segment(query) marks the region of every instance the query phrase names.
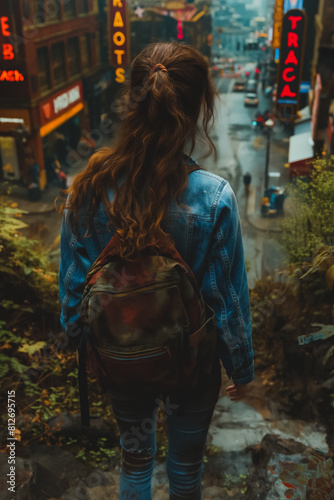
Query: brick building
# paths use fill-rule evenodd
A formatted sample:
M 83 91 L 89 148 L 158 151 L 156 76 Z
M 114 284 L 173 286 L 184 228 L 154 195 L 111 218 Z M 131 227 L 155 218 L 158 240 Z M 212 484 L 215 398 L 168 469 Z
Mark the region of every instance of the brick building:
M 319 10 L 315 19 L 316 36 L 313 55 L 314 54 L 312 67 L 313 75 L 311 98 L 311 103 L 313 110 L 312 131 L 315 144 L 315 152 L 318 157 L 324 152 L 329 156 L 334 154 L 334 52 L 334 4 L 333 0 L 319 0 Z
M 63 164 L 69 163 L 68 156 L 77 146 L 83 131 L 89 135 L 90 130 L 99 126 L 102 116 L 106 111 L 112 90 L 113 74 L 108 62 L 106 25 L 102 13 L 104 0 L 1 0 L 0 9 L 0 158 L 0 178 L 29 181 L 29 167 L 36 161 L 40 167 L 40 188 L 44 188 L 47 182 L 48 162 L 56 158 Z

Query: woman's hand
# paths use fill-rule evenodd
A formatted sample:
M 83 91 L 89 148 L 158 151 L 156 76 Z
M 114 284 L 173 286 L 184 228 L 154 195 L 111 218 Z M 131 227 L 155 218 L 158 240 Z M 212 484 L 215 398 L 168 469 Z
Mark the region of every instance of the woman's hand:
M 246 388 L 247 384 L 242 384 L 234 383 L 233 385 L 226 387 L 226 391 L 232 402 L 233 401 L 237 401 L 242 399 L 246 397 L 247 393 L 247 389 Z

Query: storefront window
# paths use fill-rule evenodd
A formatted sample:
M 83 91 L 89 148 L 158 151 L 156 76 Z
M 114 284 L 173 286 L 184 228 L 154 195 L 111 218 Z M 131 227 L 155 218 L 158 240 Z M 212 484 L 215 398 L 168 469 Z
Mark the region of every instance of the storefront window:
M 68 54 L 67 52 L 70 75 L 73 76 L 80 73 L 80 58 L 79 41 L 78 37 L 69 38 L 67 48 L 68 46 Z
M 64 45 L 63 41 L 53 45 L 52 48 L 52 60 L 53 64 L 54 84 L 56 85 L 66 80 L 65 54 Z
M 38 49 L 37 50 L 38 69 L 39 83 L 40 89 L 42 92 L 51 88 L 50 72 L 49 61 L 49 53 L 47 47 L 43 47 Z
M 91 58 L 91 50 L 90 35 L 88 32 L 87 34 L 80 37 L 80 44 L 82 63 L 82 67 L 83 71 L 84 71 L 90 68 L 92 63 Z
M 75 0 L 63 0 L 64 8 L 64 14 L 65 18 L 68 18 L 73 17 L 76 15 Z
M 88 13 L 88 0 L 77 0 L 77 4 L 78 14 L 81 14 Z

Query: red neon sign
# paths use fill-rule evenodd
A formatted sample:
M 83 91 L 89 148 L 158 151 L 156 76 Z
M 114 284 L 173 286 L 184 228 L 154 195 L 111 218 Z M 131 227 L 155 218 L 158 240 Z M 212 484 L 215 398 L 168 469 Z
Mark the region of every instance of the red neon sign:
M 2 35 L 6 37 L 9 37 L 11 33 L 10 34 L 9 28 L 9 23 L 8 25 L 9 20 L 8 17 L 3 16 L 1 17 L 0 18 L 0 22 Z
M 4 81 L 15 82 L 24 81 L 24 76 L 17 70 L 12 70 L 8 71 L 4 70 L 0 70 L 0 81 Z
M 7 44 L 2 44 L 2 48 L 3 56 L 4 59 L 9 60 L 14 59 L 15 57 L 13 45 L 9 43 L 5 43 Z M 5 16 L 1 16 L 3 17 L 0 17 L 0 21 L 1 33 L 3 37 L 10 37 L 11 34 L 9 30 L 9 18 Z
M 299 38 L 297 33 L 291 32 L 289 32 L 288 35 L 288 44 L 287 42 L 288 47 L 293 47 L 298 48 L 299 46 L 298 42 Z
M 16 56 L 14 49 L 14 47 L 10 42 L 10 38 L 11 34 L 9 22 L 9 17 L 5 16 L 0 16 L 0 34 L 2 39 L 0 43 L 3 61 L 14 61 Z M 25 80 L 24 76 L 22 74 L 19 70 L 7 66 L 7 69 L 0 68 L 0 82 L 21 82 Z
M 300 77 L 303 59 L 303 42 L 306 23 L 304 12 L 297 9 L 289 11 L 284 17 L 283 22 L 280 65 L 278 83 L 277 102 L 281 104 L 292 104 L 296 105 L 298 99 L 300 83 Z
M 11 60 L 15 58 L 14 49 L 13 51 L 13 46 L 10 44 L 3 44 L 3 56 L 5 60 Z
M 177 39 L 181 40 L 182 38 L 183 40 L 183 24 L 181 19 L 178 19 L 177 22 L 177 28 L 178 32 L 177 35 Z
M 287 68 L 283 70 L 282 77 L 285 82 L 290 82 L 295 80 L 296 78 L 296 76 L 294 75 L 289 77 L 288 74 L 294 71 L 293 68 Z

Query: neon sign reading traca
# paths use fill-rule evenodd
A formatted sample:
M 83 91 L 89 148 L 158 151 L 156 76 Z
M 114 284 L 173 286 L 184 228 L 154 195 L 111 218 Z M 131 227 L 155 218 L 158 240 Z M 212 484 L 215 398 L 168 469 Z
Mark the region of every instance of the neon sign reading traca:
M 289 20 L 291 24 L 291 31 L 288 32 L 287 45 L 290 49 L 288 56 L 284 62 L 285 67 L 282 73 L 282 78 L 285 84 L 280 95 L 281 98 L 286 97 L 296 97 L 297 93 L 291 91 L 289 83 L 297 79 L 295 72 L 299 65 L 299 62 L 293 49 L 295 48 L 299 48 L 300 39 L 297 33 L 292 30 L 296 29 L 298 22 L 302 21 L 302 16 L 289 16 Z M 289 65 L 293 65 L 295 67 L 287 66 Z
M 306 27 L 306 19 L 303 11 L 297 9 L 288 11 L 283 20 L 282 40 L 281 44 L 280 65 L 278 79 L 277 102 L 280 104 L 297 104 L 300 88 L 300 84 L 301 70 L 303 66 L 303 50 Z

